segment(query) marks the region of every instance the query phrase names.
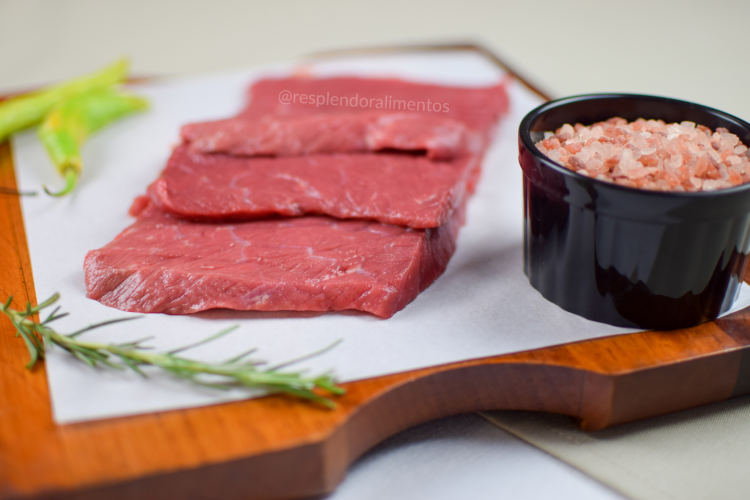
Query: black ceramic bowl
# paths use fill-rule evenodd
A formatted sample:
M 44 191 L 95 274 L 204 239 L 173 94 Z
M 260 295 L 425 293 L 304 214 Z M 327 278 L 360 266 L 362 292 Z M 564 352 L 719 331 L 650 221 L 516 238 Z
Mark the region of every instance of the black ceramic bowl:
M 641 118 L 672 122 L 691 121 L 711 128 L 724 127 L 750 146 L 750 124 L 723 112 L 693 103 L 652 96 L 620 94 L 597 94 L 571 97 L 549 102 L 530 112 L 521 123 L 519 131 L 519 161 L 524 174 L 524 270 L 531 284 L 546 298 L 566 310 L 589 319 L 614 325 L 650 329 L 672 329 L 696 325 L 719 316 L 731 307 L 743 278 L 750 245 L 750 184 L 712 192 L 683 193 L 650 191 L 624 187 L 580 175 L 549 159 L 535 147 L 545 131 L 554 131 L 565 123 L 590 125 L 616 116 L 632 121 Z

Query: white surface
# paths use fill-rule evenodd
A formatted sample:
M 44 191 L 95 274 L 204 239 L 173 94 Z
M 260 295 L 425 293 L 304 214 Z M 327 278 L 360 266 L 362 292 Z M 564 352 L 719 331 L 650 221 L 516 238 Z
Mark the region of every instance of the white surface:
M 285 314 L 214 311 L 191 316 L 148 315 L 136 321 L 107 327 L 87 335 L 96 340 L 123 341 L 155 334 L 152 344 L 159 349 L 170 349 L 193 342 L 236 322 L 242 325 L 238 332 L 188 353 L 200 359 L 221 359 L 255 346 L 263 357 L 275 363 L 316 351 L 342 338 L 342 345 L 304 364 L 320 372 L 333 368 L 343 382 L 429 366 L 635 331 L 592 322 L 566 312 L 544 299 L 529 284 L 522 271 L 522 207 L 521 172 L 517 162 L 516 130 L 521 119 L 539 100 L 519 84 L 511 87 L 512 109 L 484 163 L 484 173 L 458 241 L 458 249 L 444 275 L 403 310 L 387 320 L 359 314 Z M 64 309 L 74 314 L 56 323 L 60 331 L 71 331 L 89 323 L 130 315 L 86 298 L 82 262 L 87 250 L 103 246 L 132 221 L 125 213 L 131 202 L 161 171 L 182 123 L 233 114 L 243 106 L 245 89 L 252 78 L 287 71 L 278 69 L 172 81 L 140 86 L 133 90 L 152 99 L 153 110 L 119 123 L 93 138 L 84 151 L 84 174 L 78 190 L 69 198 L 24 197 L 22 202 L 37 295 L 41 299 L 60 291 Z M 55 420 L 64 423 L 209 404 L 247 396 L 247 391 L 217 392 L 171 380 L 167 375 L 156 375 L 147 381 L 131 373 L 102 373 L 92 377 L 91 369 L 64 353 L 52 351 L 46 362 Z M 310 69 L 316 74 L 398 75 L 419 80 L 453 84 L 490 85 L 502 76 L 494 65 L 478 55 L 454 53 L 393 56 L 321 63 Z M 38 189 L 41 184 L 55 186 L 61 183 L 34 134 L 17 136 L 13 149 L 21 190 Z
M 526 444 L 514 436 L 491 424 L 476 414 L 464 414 L 423 424 L 396 435 L 380 444 L 354 464 L 345 480 L 327 500 L 412 500 L 419 499 L 442 500 L 470 499 L 525 500 L 539 499 L 560 500 L 624 500 L 622 496 L 551 456 Z

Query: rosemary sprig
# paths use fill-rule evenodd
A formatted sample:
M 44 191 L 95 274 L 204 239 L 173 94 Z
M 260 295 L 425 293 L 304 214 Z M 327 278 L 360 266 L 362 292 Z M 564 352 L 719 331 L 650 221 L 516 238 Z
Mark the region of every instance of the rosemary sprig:
M 50 323 L 69 314 L 59 312 L 59 306 L 54 309 L 45 320 L 36 323 L 32 317 L 59 301 L 59 293 L 54 295 L 34 308 L 29 302 L 24 310 L 11 309 L 12 296 L 0 307 L 0 311 L 10 318 L 17 331 L 15 335 L 23 338 L 30 355 L 30 360 L 26 367 L 30 369 L 45 356 L 45 349 L 55 344 L 91 367 L 102 365 L 121 370 L 129 369 L 144 377 L 148 376 L 140 367 L 154 366 L 191 383 L 218 389 L 228 389 L 241 386 L 262 389 L 270 393 L 283 393 L 314 401 L 332 409 L 336 405 L 331 399 L 314 391 L 322 391 L 332 395 L 344 394 L 344 389 L 338 386 L 330 373 L 309 377 L 301 371 L 284 372 L 280 369 L 324 352 L 335 346 L 338 342 L 319 352 L 269 368 L 261 369 L 264 362 L 246 359 L 255 349 L 238 354 L 220 363 L 206 363 L 176 355 L 181 352 L 216 339 L 236 329 L 236 325 L 198 342 L 162 353 L 154 352 L 143 344 L 149 337 L 119 344 L 98 343 L 79 340 L 79 336 L 86 332 L 109 324 L 136 319 L 137 317 L 117 319 L 94 324 L 69 334 L 61 334 L 49 327 Z

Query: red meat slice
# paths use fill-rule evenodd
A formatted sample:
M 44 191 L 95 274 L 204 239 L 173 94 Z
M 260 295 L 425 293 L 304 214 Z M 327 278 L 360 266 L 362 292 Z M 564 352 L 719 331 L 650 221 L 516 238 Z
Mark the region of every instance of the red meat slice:
M 445 225 L 435 230 L 419 230 L 365 221 L 343 221 L 325 217 L 312 216 L 231 224 L 207 224 L 179 221 L 162 213 L 151 204 L 145 208 L 134 223 L 103 248 L 88 252 L 84 265 L 88 296 L 110 307 L 133 312 L 185 314 L 216 308 L 265 311 L 337 311 L 353 309 L 388 318 L 411 301 L 443 272 L 454 250 L 458 230 L 463 221 L 463 209 L 457 210 Z
M 218 123 L 188 126 L 182 132 L 189 145 L 176 149 L 161 178 L 150 187 L 149 194 L 158 206 L 175 217 L 200 221 L 245 220 L 276 214 L 284 215 L 323 214 L 341 218 L 365 218 L 417 228 L 438 227 L 471 190 L 479 172 L 479 159 L 489 133 L 500 115 L 507 111 L 507 96 L 503 85 L 485 88 L 462 88 L 420 84 L 401 81 L 351 78 L 315 79 L 291 78 L 260 81 L 251 87 L 251 103 L 240 117 Z M 318 107 L 300 103 L 282 104 L 279 96 L 288 90 L 293 96 L 318 94 L 323 95 L 381 96 L 384 109 L 322 105 Z M 389 154 L 369 155 L 314 155 L 282 157 L 293 154 L 370 149 L 427 150 L 437 157 L 459 154 L 461 142 L 469 146 L 464 155 L 447 162 L 431 162 L 428 158 Z M 225 151 L 232 154 L 279 154 L 276 158 L 234 158 L 228 155 L 198 154 L 194 151 Z M 423 100 L 431 111 L 401 111 L 392 109 L 403 97 L 409 110 L 413 99 L 418 110 Z M 436 102 L 447 112 L 436 111 Z M 251 135 L 256 139 L 242 139 Z
M 436 160 L 449 160 L 465 154 L 470 142 L 475 151 L 481 149 L 481 139 L 475 136 L 471 142 L 467 137 L 469 133 L 463 124 L 449 118 L 420 114 L 390 113 L 368 113 L 364 114 L 318 114 L 307 116 L 283 117 L 268 116 L 252 120 L 245 116 L 223 120 L 185 125 L 181 131 L 182 141 L 189 144 L 192 151 L 207 153 L 226 153 L 239 156 L 294 156 L 327 153 L 359 153 L 391 149 L 409 151 L 425 151 L 428 158 Z
M 261 80 L 251 86 L 249 104 L 242 114 L 252 118 L 258 118 L 268 115 L 279 117 L 306 116 L 321 114 L 342 114 L 380 112 L 418 114 L 425 116 L 448 118 L 455 120 L 480 133 L 487 140 L 498 119 L 508 111 L 508 97 L 504 84 L 479 88 L 446 86 L 408 82 L 396 79 L 380 79 L 347 77 L 327 78 L 296 78 Z M 287 96 L 291 102 L 286 103 Z
M 160 178 L 150 186 L 148 192 L 153 201 L 164 211 L 178 218 L 203 221 L 246 220 L 271 215 L 296 216 L 306 214 L 324 214 L 344 219 L 359 218 L 418 228 L 436 227 L 442 225 L 473 189 L 480 165 L 478 156 L 469 156 L 450 162 L 432 162 L 425 158 L 394 154 L 362 155 L 316 155 L 292 157 L 262 158 L 235 157 L 226 155 L 193 153 L 184 145 L 175 150 Z
M 482 89 L 454 88 L 389 80 L 349 78 L 316 79 L 294 78 L 260 81 L 251 88 L 251 103 L 239 118 L 250 122 L 266 121 L 288 130 L 247 147 L 234 138 L 216 148 L 221 139 L 208 130 L 203 146 L 200 137 L 175 150 L 162 177 L 148 189 L 152 201 L 141 198 L 132 206 L 139 218 L 105 247 L 88 253 L 84 263 L 88 296 L 110 307 L 137 312 L 192 313 L 208 309 L 321 311 L 360 310 L 386 318 L 403 308 L 443 272 L 455 248 L 459 228 L 463 222 L 465 202 L 478 177 L 482 151 L 498 118 L 507 111 L 508 101 L 503 85 Z M 448 119 L 466 127 L 462 146 L 444 147 L 431 127 Z M 332 152 L 341 147 L 348 151 L 369 151 L 385 149 L 424 150 L 434 158 L 451 157 L 453 161 L 433 161 L 423 156 L 384 154 L 308 154 L 312 152 Z M 376 131 L 357 132 L 368 114 L 410 115 Z M 336 121 L 320 114 L 339 116 L 354 129 L 354 139 L 319 132 Z M 227 221 L 272 214 L 297 215 L 308 213 L 330 214 L 340 219 L 317 215 L 236 222 Z M 216 152 L 223 151 L 242 154 L 276 154 L 276 158 L 236 157 Z M 291 93 L 291 104 L 285 103 L 281 92 Z M 358 150 L 363 136 L 367 148 Z

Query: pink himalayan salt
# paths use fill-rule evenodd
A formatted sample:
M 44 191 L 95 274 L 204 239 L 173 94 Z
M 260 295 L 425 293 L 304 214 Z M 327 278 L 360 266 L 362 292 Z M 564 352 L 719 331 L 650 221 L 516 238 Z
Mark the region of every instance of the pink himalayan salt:
M 666 124 L 661 120 L 645 120 L 641 118 L 631 123 L 622 118 L 616 117 L 590 126 L 565 124 L 554 132 L 545 132 L 543 140 L 536 143 L 536 147 L 551 159 L 582 175 L 630 187 L 667 191 L 711 191 L 750 182 L 750 159 L 747 147 L 740 142 L 738 137 L 722 127 L 713 132 L 708 128 L 688 121 Z

